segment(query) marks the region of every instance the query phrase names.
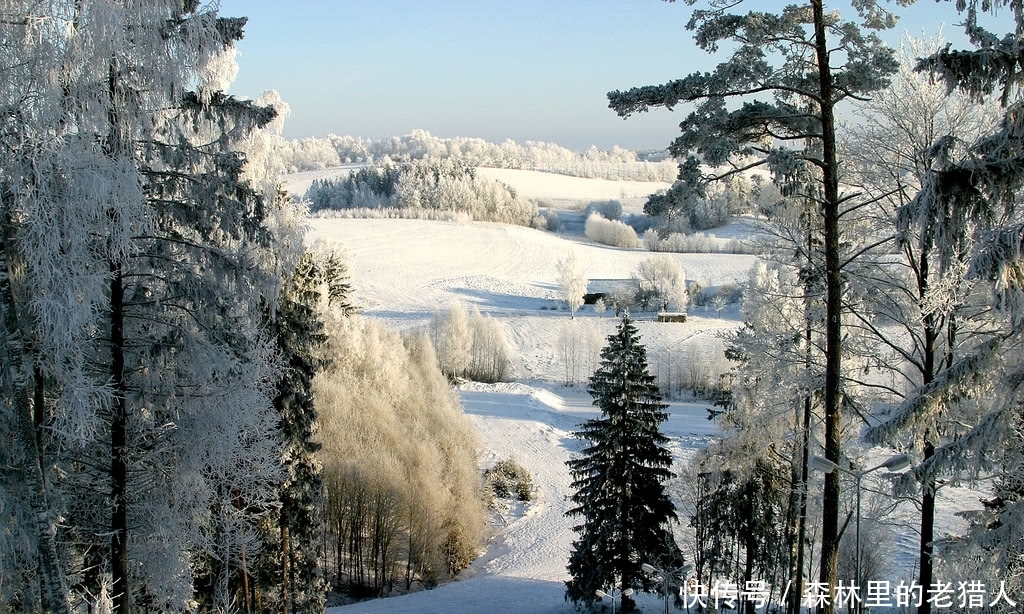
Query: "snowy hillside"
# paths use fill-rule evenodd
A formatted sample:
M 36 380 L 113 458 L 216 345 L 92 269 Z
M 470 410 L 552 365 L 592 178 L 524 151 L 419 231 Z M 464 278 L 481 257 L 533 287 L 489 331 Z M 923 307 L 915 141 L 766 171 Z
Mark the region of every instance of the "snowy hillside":
M 426 326 L 434 313 L 460 301 L 498 319 L 511 346 L 514 382 L 493 385 L 471 384 L 460 389 L 463 405 L 482 437 L 481 466 L 512 456 L 533 474 L 539 498 L 521 514 L 508 517 L 479 559 L 455 581 L 429 591 L 332 608 L 334 614 L 421 613 L 569 613 L 574 609 L 563 601 L 565 569 L 573 533 L 564 514 L 570 489 L 565 461 L 581 444 L 570 436 L 577 425 L 595 414 L 584 386 L 563 386 L 564 368 L 557 349 L 559 336 L 571 320 L 558 301 L 556 262 L 573 251 L 592 287 L 628 279 L 637 263 L 650 253 L 600 246 L 582 237 L 490 223 L 455 223 L 414 220 L 310 219 L 310 238 L 341 244 L 350 254 L 355 299 L 367 315 L 404 331 Z M 656 323 L 649 314 L 638 314 L 638 327 L 649 352 L 653 372 L 667 359 L 722 361 L 722 332 L 738 326 L 738 309 L 734 305 L 720 313 L 695 308 L 686 323 Z M 702 404 L 677 402 L 670 405 L 670 418 L 664 429 L 678 458 L 683 460 L 714 437 L 715 428 Z M 691 280 L 709 286 L 745 281 L 753 256 L 718 254 L 673 254 Z M 953 514 L 971 494 L 967 491 L 950 489 L 942 494 L 938 519 L 942 532 L 959 524 Z M 601 340 L 612 331 L 617 319 L 610 313 L 599 315 L 586 306 L 571 325 L 599 331 Z M 912 567 L 917 538 L 907 528 L 892 547 L 899 568 Z M 643 594 L 637 602 L 644 611 L 660 611 L 660 600 Z M 727 237 L 750 229 L 742 224 L 723 229 Z M 915 512 L 908 508 L 903 515 L 911 526 Z
M 335 613 L 420 612 L 572 612 L 572 606 L 563 601 L 565 566 L 573 536 L 570 522 L 564 515 L 570 490 L 565 462 L 580 444 L 570 436 L 579 423 L 597 414 L 583 386 L 565 387 L 556 341 L 563 327 L 571 325 L 567 310 L 559 309 L 556 262 L 573 251 L 592 287 L 628 279 L 637 263 L 651 254 L 641 250 L 626 250 L 597 245 L 579 236 L 557 235 L 527 228 L 486 223 L 461 224 L 415 220 L 311 219 L 310 238 L 341 244 L 350 254 L 355 299 L 367 315 L 404 330 L 426 326 L 435 311 L 460 302 L 499 319 L 512 348 L 513 376 L 518 383 L 466 385 L 460 392 L 465 410 L 479 430 L 483 444 L 481 466 L 512 456 L 534 475 L 539 497 L 520 517 L 512 517 L 488 545 L 486 553 L 458 580 L 433 590 L 331 609 Z M 735 309 L 724 317 L 697 309 L 686 323 L 657 323 L 640 313 L 638 325 L 652 357 L 690 351 L 696 358 L 721 356 L 720 332 L 737 326 Z M 705 445 L 716 429 L 702 404 L 673 403 L 665 429 L 680 459 Z M 708 285 L 743 282 L 753 261 L 752 256 L 673 254 L 686 270 L 687 278 Z M 618 322 L 612 313 L 597 315 L 587 306 L 575 319 L 575 325 L 599 331 L 601 342 Z M 588 194 L 595 199 L 614 196 L 600 180 L 577 180 L 593 184 Z M 659 604 L 655 597 L 641 596 L 639 603 Z M 544 183 L 532 184 L 543 195 Z M 553 176 L 556 185 L 564 178 Z
M 355 299 L 367 313 L 403 330 L 426 325 L 436 310 L 445 310 L 457 301 L 499 318 L 514 349 L 513 366 L 517 379 L 559 381 L 560 372 L 554 340 L 569 321 L 568 312 L 559 310 L 556 263 L 570 252 L 575 252 L 585 275 L 594 285 L 628 280 L 638 262 L 651 255 L 645 251 L 613 248 L 527 228 L 484 223 L 461 224 L 415 220 L 312 219 L 311 238 L 339 243 L 351 253 Z M 734 327 L 737 321 L 715 317 L 715 312 L 697 310 L 683 324 L 660 324 L 644 321 L 638 323 L 652 354 L 687 343 L 700 352 L 720 348 L 717 331 Z M 753 261 L 753 256 L 720 254 L 673 254 L 686 271 L 687 279 L 705 286 L 743 282 Z M 598 327 L 608 335 L 616 321 L 611 313 L 598 317 L 589 306 L 577 317 L 585 325 Z M 653 316 L 640 314 L 640 321 Z

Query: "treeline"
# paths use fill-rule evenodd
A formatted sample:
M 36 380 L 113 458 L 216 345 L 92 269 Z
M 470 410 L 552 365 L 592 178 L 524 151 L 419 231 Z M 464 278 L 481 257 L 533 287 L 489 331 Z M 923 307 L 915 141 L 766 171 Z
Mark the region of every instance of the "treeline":
M 724 226 L 732 216 L 757 212 L 760 204 L 772 205 L 781 197 L 779 191 L 772 184 L 766 184 L 761 174 L 734 174 L 719 183 L 708 185 L 702 193 L 693 191 L 682 182 L 678 182 L 664 192 L 652 194 L 644 205 L 644 213 L 658 220 L 657 226 L 661 234 L 681 233 L 685 234 Z M 703 169 L 707 172 L 722 172 L 722 169 Z
M 481 477 L 476 467 L 477 439 L 445 377 L 441 374 L 430 338 L 423 334 L 402 337 L 373 320 L 357 317 L 330 317 L 327 329 L 331 338 L 325 349 L 331 363 L 315 380 L 314 392 L 320 412 L 322 448 L 318 455 L 324 467 L 324 517 L 325 571 L 332 588 L 357 596 L 376 596 L 420 586 L 428 587 L 461 571 L 477 554 L 485 521 Z
M 529 225 L 537 214 L 536 206 L 531 202 L 521 200 L 511 188 L 499 182 L 478 176 L 473 167 L 459 161 L 432 159 L 400 164 L 387 164 L 360 169 L 343 178 L 314 181 L 306 194 L 312 212 L 321 214 L 330 210 L 375 209 L 404 211 L 416 218 L 421 211 L 435 212 L 466 213 L 474 220 Z
M 383 164 L 386 158 L 399 163 L 430 159 L 445 159 L 471 166 L 534 170 L 581 177 L 624 180 L 672 182 L 677 174 L 677 166 L 664 151 L 640 153 L 616 146 L 607 151 L 592 147 L 583 152 L 577 152 L 552 143 L 528 141 L 523 145 L 510 140 L 499 143 L 491 143 L 479 138 L 458 137 L 452 138 L 435 137 L 425 130 L 414 130 L 408 135 L 377 140 L 334 135 L 293 140 L 282 140 L 277 147 L 282 166 L 289 172 L 324 169 L 345 164 Z

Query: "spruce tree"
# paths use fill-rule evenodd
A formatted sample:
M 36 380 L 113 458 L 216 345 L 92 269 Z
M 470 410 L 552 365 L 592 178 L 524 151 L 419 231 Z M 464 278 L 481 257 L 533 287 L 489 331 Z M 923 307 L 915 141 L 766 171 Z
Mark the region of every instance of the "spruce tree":
M 567 567 L 572 578 L 567 582 L 566 598 L 576 603 L 592 604 L 596 599 L 595 590 L 613 587 L 652 590 L 653 582 L 640 570 L 643 563 L 665 566 L 677 565 L 681 556 L 667 524 L 676 518 L 674 506 L 665 492 L 664 483 L 674 476 L 670 469 L 672 458 L 666 444 L 668 439 L 658 430 L 668 414 L 648 367 L 646 351 L 627 313 L 601 353 L 601 365 L 592 377 L 588 389 L 595 405 L 601 409 L 601 416 L 584 423 L 575 436 L 589 442 L 580 456 L 567 461 L 573 481 L 572 506 L 566 514 L 581 520 L 573 529 L 578 535 Z M 623 597 L 623 612 L 632 609 L 632 601 Z
M 274 403 L 279 415 L 279 427 L 283 441 L 281 460 L 286 476 L 278 488 L 279 506 L 264 527 L 265 552 L 257 565 L 257 576 L 254 588 L 263 607 L 276 611 L 321 612 L 325 607 L 326 587 L 319 563 L 323 521 L 321 514 L 323 491 L 322 467 L 314 455 L 322 447 L 314 439 L 318 417 L 313 391 L 313 378 L 328 365 L 324 348 L 327 338 L 319 306 L 325 299 L 343 314 L 354 310 L 348 301 L 349 286 L 346 263 L 338 253 L 306 251 L 300 259 L 295 270 L 285 282 L 275 313 L 271 314 L 268 328 L 276 335 L 277 347 L 283 369 Z M 247 589 L 245 599 L 251 598 Z

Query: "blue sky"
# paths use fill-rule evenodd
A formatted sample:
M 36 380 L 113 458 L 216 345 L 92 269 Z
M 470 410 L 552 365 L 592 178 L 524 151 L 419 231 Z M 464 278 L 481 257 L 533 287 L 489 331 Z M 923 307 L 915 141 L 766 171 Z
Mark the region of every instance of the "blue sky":
M 221 0 L 221 15 L 249 17 L 245 39 L 240 42 L 239 73 L 231 93 L 254 98 L 268 89 L 276 89 L 293 110 L 284 127 L 287 137 L 324 136 L 330 133 L 376 138 L 399 135 L 421 127 L 440 137 L 470 136 L 498 142 L 507 139 L 552 141 L 574 149 L 597 147 L 664 148 L 675 136 L 684 111 L 657 110 L 624 121 L 607 107 L 606 93 L 610 90 L 662 83 L 697 70 L 707 70 L 723 58 L 710 58 L 696 49 L 684 27 L 692 8 L 681 2 L 669 3 L 656 0 L 363 0 Z M 909 9 L 895 8 L 904 17 L 898 30 L 934 34 L 941 23 L 959 22 L 951 3 L 922 0 Z M 748 0 L 761 11 L 784 3 L 773 0 Z M 959 29 L 946 26 L 946 36 L 952 39 Z M 886 37 L 897 41 L 898 32 Z

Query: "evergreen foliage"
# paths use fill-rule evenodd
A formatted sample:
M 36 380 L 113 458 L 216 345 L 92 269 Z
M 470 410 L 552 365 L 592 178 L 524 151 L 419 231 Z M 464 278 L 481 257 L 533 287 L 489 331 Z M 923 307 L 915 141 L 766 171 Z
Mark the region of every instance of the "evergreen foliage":
M 675 509 L 665 491 L 664 483 L 671 478 L 672 456 L 666 446 L 668 439 L 658 429 L 668 416 L 653 377 L 648 371 L 646 351 L 627 313 L 601 353 L 601 364 L 591 379 L 588 389 L 595 405 L 601 409 L 601 416 L 584 423 L 575 435 L 588 443 L 579 457 L 567 461 L 572 479 L 573 505 L 566 514 L 581 521 L 573 529 L 578 534 L 567 566 L 571 579 L 566 582 L 566 598 L 576 603 L 591 604 L 596 600 L 595 590 L 628 587 L 649 591 L 655 588 L 652 579 L 642 572 L 641 564 L 650 563 L 664 568 L 678 566 L 680 555 L 668 524 L 676 518 Z M 626 596 L 622 611 L 629 611 L 634 603 Z
M 671 154 L 685 159 L 680 165 L 679 180 L 670 191 L 673 202 L 695 201 L 707 197 L 707 185 L 755 167 L 767 166 L 784 194 L 802 199 L 820 220 L 821 260 L 809 260 L 818 270 L 824 290 L 824 384 L 821 393 L 825 427 L 824 456 L 834 462 L 840 462 L 842 409 L 849 402 L 842 371 L 843 265 L 854 252 L 854 242 L 844 234 L 839 220 L 856 204 L 840 195 L 840 162 L 837 151 L 836 107 L 844 100 L 858 98 L 884 87 L 897 66 L 893 52 L 871 31 L 894 26 L 896 19 L 875 0 L 864 0 L 853 3 L 862 23 L 846 21 L 826 9 L 824 0 L 787 5 L 777 13 L 754 10 L 744 14 L 728 12 L 744 3 L 721 3 L 711 0 L 707 9 L 696 9 L 687 24 L 700 48 L 712 54 L 728 44 L 732 55 L 710 72 L 697 72 L 662 85 L 638 87 L 608 93 L 610 107 L 625 117 L 656 107 L 672 108 L 680 104 L 693 104 L 693 110 L 680 124 L 682 133 L 670 147 Z M 839 476 L 828 474 L 823 495 L 822 560 L 820 582 L 835 587 L 839 529 Z M 702 165 L 726 170 L 705 175 Z M 830 602 L 824 610 L 831 614 L 834 605 Z
M 495 497 L 502 498 L 514 497 L 521 502 L 528 502 L 532 500 L 534 486 L 532 478 L 527 470 L 513 459 L 502 459 L 492 467 L 484 472 L 485 481 Z
M 310 250 L 301 256 L 294 271 L 284 284 L 275 311 L 270 315 L 268 329 L 274 333 L 283 370 L 273 405 L 279 414 L 279 429 L 283 440 L 281 460 L 286 476 L 278 488 L 278 504 L 264 521 L 264 548 L 256 569 L 257 577 L 250 597 L 267 609 L 312 612 L 322 611 L 325 605 L 326 587 L 321 569 L 323 522 L 321 515 L 323 489 L 322 466 L 315 456 L 321 445 L 315 441 L 318 416 L 313 391 L 313 379 L 327 364 L 323 349 L 327 341 L 320 309 L 324 302 L 345 315 L 355 310 L 349 302 L 350 287 L 345 263 L 340 254 L 323 250 Z
M 787 501 L 789 494 L 788 465 L 766 456 L 754 462 L 750 468 L 739 471 L 721 468 L 725 461 L 719 448 L 704 452 L 695 460 L 697 489 L 701 493 L 689 523 L 699 537 L 696 541 L 695 571 L 699 580 L 706 586 L 712 586 L 718 577 L 736 578 L 739 585 L 746 586 L 746 582 L 762 580 L 773 586 L 785 586 L 788 581 L 787 538 Z

